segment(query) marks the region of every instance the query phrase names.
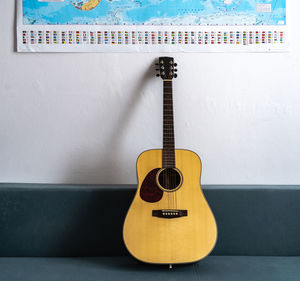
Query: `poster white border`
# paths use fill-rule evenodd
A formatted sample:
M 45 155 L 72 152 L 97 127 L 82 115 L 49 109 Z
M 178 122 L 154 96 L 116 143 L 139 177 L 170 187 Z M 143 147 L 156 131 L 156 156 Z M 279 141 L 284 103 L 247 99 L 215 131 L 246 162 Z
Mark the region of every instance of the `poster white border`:
M 217 26 L 195 26 L 191 25 L 187 26 L 183 25 L 178 26 L 130 25 L 23 25 L 22 0 L 17 0 L 17 51 L 20 52 L 285 52 L 289 51 L 290 43 L 290 38 L 291 6 L 290 0 L 286 0 L 286 24 L 281 26 L 271 26 L 263 25 L 257 26 L 253 25 Z M 120 44 L 111 41 L 111 38 L 106 42 L 99 44 L 90 44 L 86 42 L 82 42 L 79 44 L 60 44 L 47 44 L 44 42 L 40 44 L 30 42 L 30 37 L 24 45 L 23 36 L 24 30 L 29 37 L 32 31 L 35 35 L 38 31 L 54 33 L 54 31 L 59 33 L 63 32 L 67 33 L 84 32 L 88 33 L 101 31 L 102 33 L 106 32 L 109 34 L 124 34 L 126 31 L 144 34 L 153 32 L 167 34 L 182 32 L 182 34 L 191 34 L 191 31 L 198 35 L 198 32 L 213 34 L 224 33 L 237 32 L 242 36 L 244 32 L 248 36 L 249 32 L 255 33 L 258 32 L 260 37 L 260 44 L 251 43 L 243 44 L 243 42 L 230 44 L 218 43 L 211 44 L 210 39 L 208 44 L 198 44 L 197 40 L 192 45 L 190 37 L 187 42 L 171 44 L 170 40 L 166 43 L 163 39 L 160 44 L 156 43 L 145 44 L 144 39 L 139 42 L 125 44 L 124 42 Z M 276 33 L 280 33 L 284 34 L 284 41 L 275 44 L 272 39 L 272 43 L 261 43 L 261 37 L 263 32 L 272 34 Z

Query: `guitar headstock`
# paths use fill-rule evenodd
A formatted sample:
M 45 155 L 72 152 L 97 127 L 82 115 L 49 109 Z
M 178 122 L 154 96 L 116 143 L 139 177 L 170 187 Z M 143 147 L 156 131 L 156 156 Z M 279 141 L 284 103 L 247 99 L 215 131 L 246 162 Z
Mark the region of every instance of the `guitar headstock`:
M 157 77 L 161 77 L 164 80 L 172 80 L 172 79 L 177 77 L 177 69 L 176 70 L 177 63 L 174 63 L 174 58 L 170 57 L 159 57 L 158 61 L 159 62 L 155 64 L 160 68 L 156 69 L 159 73 L 156 74 Z

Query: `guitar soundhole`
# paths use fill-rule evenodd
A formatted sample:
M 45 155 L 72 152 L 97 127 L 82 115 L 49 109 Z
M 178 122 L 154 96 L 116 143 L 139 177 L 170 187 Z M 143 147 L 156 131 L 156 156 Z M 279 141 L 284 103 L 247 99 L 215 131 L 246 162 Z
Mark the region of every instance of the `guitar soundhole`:
M 161 169 L 158 174 L 157 179 L 159 186 L 166 191 L 174 191 L 178 189 L 181 185 L 182 183 L 182 175 L 180 171 L 178 169 L 174 168 L 164 168 L 166 169 Z

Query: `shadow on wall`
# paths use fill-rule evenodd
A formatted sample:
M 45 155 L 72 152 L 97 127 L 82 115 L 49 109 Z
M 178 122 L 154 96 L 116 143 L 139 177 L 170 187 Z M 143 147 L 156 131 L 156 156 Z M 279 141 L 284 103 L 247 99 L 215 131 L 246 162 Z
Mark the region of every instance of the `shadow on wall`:
M 108 183 L 116 182 L 114 179 L 117 172 L 120 174 L 122 171 L 116 171 L 116 161 L 121 161 L 122 157 L 122 146 L 127 129 L 131 119 L 141 99 L 141 93 L 148 81 L 154 77 L 154 61 L 148 68 L 132 93 L 126 108 L 124 108 L 119 114 L 119 118 L 116 124 L 111 124 L 111 135 L 107 136 L 104 145 L 102 142 L 101 146 L 105 147 L 105 151 L 99 157 L 99 162 L 97 163 L 89 158 L 89 155 L 94 155 L 92 151 L 84 151 L 72 157 L 73 160 L 68 167 L 66 173 L 64 180 L 65 183 L 87 184 Z M 103 122 L 110 122 L 109 118 Z M 103 121 L 99 120 L 99 127 Z
M 17 31 L 16 33 L 17 27 L 17 0 L 15 0 L 14 3 L 15 3 L 14 16 L 14 21 L 12 34 L 14 34 L 14 41 L 13 48 L 13 52 L 17 52 Z

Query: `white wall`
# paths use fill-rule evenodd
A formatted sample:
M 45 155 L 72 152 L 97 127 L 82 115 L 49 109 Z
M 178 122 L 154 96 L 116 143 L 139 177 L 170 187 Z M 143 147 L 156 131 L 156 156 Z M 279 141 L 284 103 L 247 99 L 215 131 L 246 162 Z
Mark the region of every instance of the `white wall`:
M 136 183 L 135 161 L 142 150 L 161 147 L 162 129 L 162 79 L 155 78 L 149 68 L 158 54 L 19 54 L 14 52 L 14 1 L 2 1 L 1 6 L 0 29 L 1 34 L 0 55 L 0 182 L 94 183 Z M 178 62 L 179 77 L 174 84 L 176 144 L 178 148 L 187 148 L 199 153 L 203 163 L 202 184 L 300 184 L 300 53 L 298 48 L 300 19 L 297 13 L 300 9 L 300 1 L 293 1 L 293 34 L 292 49 L 290 53 L 270 54 L 173 54 Z

